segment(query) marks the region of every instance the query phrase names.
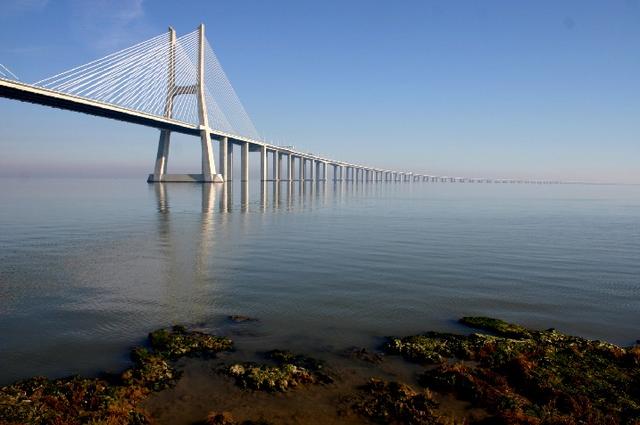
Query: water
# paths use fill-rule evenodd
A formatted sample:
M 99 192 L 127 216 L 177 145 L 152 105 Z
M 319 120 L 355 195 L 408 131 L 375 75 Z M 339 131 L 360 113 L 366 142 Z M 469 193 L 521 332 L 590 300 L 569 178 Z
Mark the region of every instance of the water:
M 77 373 L 91 375 L 103 370 L 118 371 L 127 365 L 129 348 L 143 341 L 148 331 L 174 323 L 185 323 L 234 336 L 241 348 L 252 349 L 286 347 L 310 352 L 339 349 L 355 345 L 374 347 L 381 336 L 406 334 L 429 330 L 462 331 L 454 320 L 463 315 L 491 315 L 539 328 L 555 327 L 570 333 L 629 345 L 640 336 L 640 186 L 608 186 L 402 183 L 300 185 L 251 183 L 248 188 L 237 182 L 231 187 L 182 184 L 149 185 L 138 180 L 34 180 L 0 179 L 0 384 L 38 374 L 54 377 Z M 249 332 L 228 323 L 227 315 L 242 314 L 261 319 Z

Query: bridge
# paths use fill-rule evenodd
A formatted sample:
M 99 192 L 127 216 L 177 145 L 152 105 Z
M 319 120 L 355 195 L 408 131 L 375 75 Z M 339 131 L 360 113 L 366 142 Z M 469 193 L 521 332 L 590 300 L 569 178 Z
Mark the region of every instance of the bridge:
M 260 180 L 265 181 L 325 181 L 329 179 L 329 167 L 334 181 L 396 181 L 526 183 L 557 183 L 549 180 L 530 180 L 467 178 L 429 175 L 386 169 L 332 159 L 311 153 L 306 153 L 289 146 L 279 146 L 261 139 L 206 38 L 203 24 L 197 30 L 178 38 L 172 27 L 165 33 L 112 54 L 31 84 L 21 82 L 11 72 L 0 72 L 0 97 L 98 116 L 159 129 L 160 133 L 154 171 L 148 176 L 148 182 L 198 182 L 207 183 L 233 181 L 233 155 L 236 148 L 241 152 L 241 181 L 249 181 L 249 152 L 260 152 Z M 201 172 L 194 174 L 167 174 L 167 168 L 172 132 L 200 137 L 201 147 Z M 218 142 L 219 150 L 217 167 L 214 158 L 213 140 Z

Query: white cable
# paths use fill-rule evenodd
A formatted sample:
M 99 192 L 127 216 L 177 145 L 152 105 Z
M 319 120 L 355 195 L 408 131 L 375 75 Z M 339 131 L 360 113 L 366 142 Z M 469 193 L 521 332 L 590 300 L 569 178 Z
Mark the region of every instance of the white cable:
M 15 74 L 4 65 L 0 63 L 0 67 L 6 71 L 7 72 L 2 72 L 1 68 L 0 71 L 1 74 L 6 77 L 11 76 L 16 80 L 21 80 Z

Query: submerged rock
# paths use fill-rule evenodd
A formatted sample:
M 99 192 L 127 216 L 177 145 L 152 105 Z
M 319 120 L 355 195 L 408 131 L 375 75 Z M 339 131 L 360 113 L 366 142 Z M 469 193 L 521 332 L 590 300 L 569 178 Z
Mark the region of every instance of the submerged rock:
M 513 424 L 640 424 L 640 349 L 636 347 L 623 348 L 612 344 L 565 335 L 554 330 L 536 331 L 495 319 L 480 317 L 464 317 L 461 323 L 491 332 L 496 335 L 473 334 L 466 336 L 433 332 L 401 338 L 389 338 L 384 349 L 391 354 L 399 354 L 410 360 L 438 365 L 422 374 L 420 383 L 432 389 L 454 393 L 459 398 L 472 401 L 475 405 L 488 409 L 494 416 L 494 423 Z
M 343 354 L 347 357 L 360 360 L 369 363 L 374 364 L 378 364 L 382 363 L 384 359 L 383 353 L 371 352 L 365 348 L 357 347 L 353 347 L 346 350 Z
M 397 382 L 387 382 L 373 378 L 360 389 L 362 393 L 353 406 L 354 410 L 378 423 L 391 424 L 428 425 L 452 423 L 448 421 L 443 423 L 443 419 L 436 411 L 438 403 L 434 401 L 431 394 L 428 390 L 419 392 L 405 384 Z
M 459 322 L 469 327 L 489 331 L 497 335 L 506 337 L 515 338 L 530 337 L 531 335 L 529 330 L 519 325 L 506 322 L 502 320 L 493 318 L 485 317 L 468 316 L 460 318 Z
M 203 424 L 210 425 L 234 425 L 237 423 L 234 419 L 230 412 L 210 412 L 207 417 Z
M 257 321 L 259 320 L 257 318 L 253 318 L 248 316 L 240 315 L 231 315 L 227 318 L 231 321 L 235 323 L 258 322 Z
M 244 420 L 246 421 L 238 421 L 234 420 L 233 415 L 229 412 L 210 412 L 207 417 L 207 419 L 201 424 L 206 425 L 270 425 L 270 423 L 262 420 L 258 421 Z

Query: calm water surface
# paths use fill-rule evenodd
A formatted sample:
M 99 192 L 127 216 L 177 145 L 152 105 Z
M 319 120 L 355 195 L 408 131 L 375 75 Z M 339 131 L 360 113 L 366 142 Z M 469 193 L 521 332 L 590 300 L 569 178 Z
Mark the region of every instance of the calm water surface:
M 41 373 L 53 377 L 74 373 L 94 374 L 102 370 L 117 371 L 127 365 L 129 347 L 142 341 L 149 330 L 174 323 L 184 323 L 235 336 L 241 349 L 287 347 L 308 352 L 339 349 L 355 345 L 374 347 L 381 336 L 432 330 L 461 331 L 454 319 L 464 315 L 492 315 L 539 328 L 555 327 L 574 334 L 628 345 L 640 337 L 640 186 L 612 186 L 401 183 L 300 185 L 251 183 L 248 187 L 236 182 L 233 187 L 180 184 L 150 185 L 137 180 L 0 179 L 0 384 Z M 225 318 L 232 313 L 259 317 L 260 322 L 244 332 Z

